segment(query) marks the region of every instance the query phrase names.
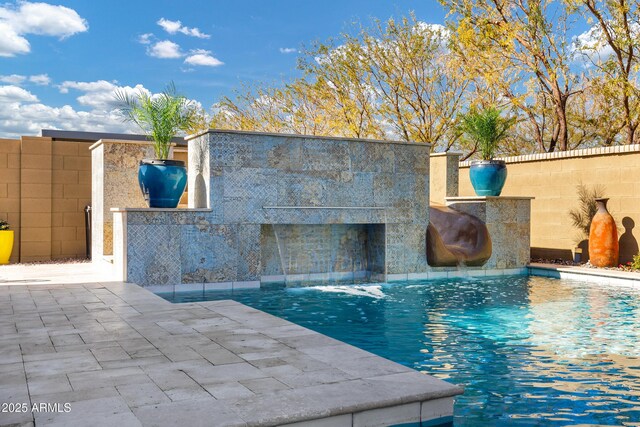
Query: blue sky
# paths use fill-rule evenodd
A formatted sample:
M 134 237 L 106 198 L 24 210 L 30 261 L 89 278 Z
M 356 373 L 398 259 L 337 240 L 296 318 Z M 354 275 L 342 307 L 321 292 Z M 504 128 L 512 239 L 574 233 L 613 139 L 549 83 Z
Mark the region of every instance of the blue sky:
M 113 114 L 112 93 L 115 88 L 161 91 L 169 81 L 174 81 L 179 90 L 208 109 L 223 95 L 229 95 L 243 82 L 269 82 L 280 81 L 296 75 L 297 49 L 318 40 L 324 41 L 352 28 L 354 22 L 369 23 L 372 18 L 404 17 L 414 10 L 418 19 L 430 23 L 444 23 L 445 11 L 435 0 L 341 0 L 308 1 L 276 0 L 199 1 L 139 0 L 121 1 L 61 0 L 49 3 L 14 1 L 0 4 L 0 137 L 35 134 L 42 128 L 105 131 L 133 131 Z

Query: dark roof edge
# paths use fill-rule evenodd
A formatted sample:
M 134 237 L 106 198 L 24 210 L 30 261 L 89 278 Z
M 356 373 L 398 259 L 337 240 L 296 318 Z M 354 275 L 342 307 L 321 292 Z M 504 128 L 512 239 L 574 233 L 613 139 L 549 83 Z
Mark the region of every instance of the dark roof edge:
M 49 137 L 53 139 L 78 141 L 95 142 L 104 139 L 124 140 L 143 141 L 147 141 L 148 139 L 145 135 L 133 134 L 98 132 L 76 131 L 57 130 L 49 129 L 41 129 L 41 137 Z M 175 137 L 171 140 L 178 145 L 188 145 L 183 137 Z

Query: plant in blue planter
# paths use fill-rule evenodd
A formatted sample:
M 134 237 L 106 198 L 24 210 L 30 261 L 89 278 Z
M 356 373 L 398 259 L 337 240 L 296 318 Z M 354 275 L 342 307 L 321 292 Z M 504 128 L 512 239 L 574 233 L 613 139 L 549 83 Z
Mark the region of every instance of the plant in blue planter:
M 123 91 L 116 92 L 116 97 L 120 104 L 120 112 L 126 120 L 136 123 L 153 143 L 156 159 L 141 159 L 138 172 L 138 179 L 140 187 L 149 207 L 156 208 L 176 208 L 187 184 L 187 171 L 184 161 L 168 160 L 172 139 L 181 131 L 186 131 L 195 127 L 199 112 L 192 102 L 185 97 L 177 94 L 175 87 L 172 82 L 161 94 L 153 96 L 142 91 L 132 95 Z
M 463 115 L 460 127 L 461 132 L 473 145 L 474 149 L 480 153 L 482 160 L 471 161 L 470 170 L 470 179 L 475 192 L 479 196 L 499 196 L 505 183 L 507 175 L 506 163 L 502 160 L 494 160 L 493 158 L 500 142 L 507 136 L 507 132 L 515 122 L 515 118 L 506 118 L 501 116 L 501 110 L 492 107 L 479 111 L 474 109 Z

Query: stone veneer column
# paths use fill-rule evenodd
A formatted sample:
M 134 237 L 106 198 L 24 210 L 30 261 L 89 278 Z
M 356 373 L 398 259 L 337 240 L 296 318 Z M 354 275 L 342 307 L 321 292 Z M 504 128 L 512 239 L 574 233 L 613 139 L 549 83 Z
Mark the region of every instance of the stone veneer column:
M 52 208 L 52 138 L 34 137 L 21 137 L 21 160 L 20 183 L 21 204 L 20 209 L 20 261 L 25 262 L 51 259 L 52 224 L 51 220 Z
M 476 216 L 486 224 L 492 241 L 492 256 L 482 268 L 486 269 L 512 269 L 525 267 L 530 260 L 531 201 L 534 197 L 513 197 L 509 196 L 495 197 L 489 196 L 485 197 L 446 197 L 447 206 L 458 211 L 467 213 Z
M 139 187 L 137 177 L 139 161 L 145 158 L 155 158 L 153 146 L 150 142 L 140 141 L 100 140 L 90 147 L 92 158 L 92 260 L 101 261 L 104 256 L 109 256 L 113 254 L 113 221 L 111 208 L 118 207 L 143 208 L 147 206 Z
M 462 153 L 454 152 L 445 152 L 443 153 L 432 153 L 430 157 L 430 164 L 431 168 L 430 175 L 430 202 L 440 204 L 444 204 L 447 197 L 457 197 L 459 193 L 459 161 Z

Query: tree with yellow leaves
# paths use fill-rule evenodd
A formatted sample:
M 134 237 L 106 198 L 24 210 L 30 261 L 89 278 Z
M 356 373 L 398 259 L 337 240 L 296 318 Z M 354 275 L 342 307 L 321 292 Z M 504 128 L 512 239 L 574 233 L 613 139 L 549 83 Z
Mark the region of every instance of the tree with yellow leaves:
M 571 96 L 579 92 L 574 89 L 577 79 L 570 66 L 572 56 L 569 33 L 573 17 L 570 7 L 562 2 L 547 0 L 440 0 L 448 8 L 452 19 L 450 25 L 454 30 L 459 53 L 475 76 L 485 79 L 488 85 L 500 88 L 502 96 L 525 115 L 539 151 L 568 150 L 569 126 L 567 116 L 567 104 Z M 550 118 L 546 112 L 550 105 L 553 113 Z

